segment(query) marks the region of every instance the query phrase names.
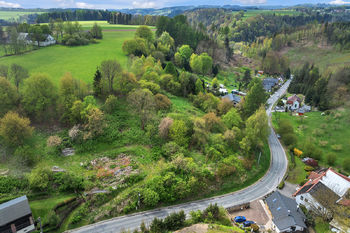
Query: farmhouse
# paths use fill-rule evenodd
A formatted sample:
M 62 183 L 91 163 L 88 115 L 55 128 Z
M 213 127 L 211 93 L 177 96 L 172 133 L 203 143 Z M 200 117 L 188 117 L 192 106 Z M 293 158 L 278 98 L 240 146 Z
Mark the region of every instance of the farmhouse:
M 230 93 L 230 94 L 223 96 L 222 99 L 226 98 L 233 102 L 234 106 L 235 106 L 241 102 L 242 98 L 240 95 L 235 95 L 237 94 Z
M 31 38 L 29 33 L 19 33 L 18 38 L 18 40 L 24 41 L 24 43 L 28 45 L 33 44 L 37 45 L 37 42 L 33 42 Z M 56 40 L 50 35 L 48 34 L 46 35 L 45 36 L 45 40 L 39 42 L 39 46 L 43 47 L 48 46 L 54 44 L 56 44 Z
M 0 233 L 26 233 L 31 232 L 35 230 L 34 223 L 31 210 L 29 206 L 28 200 L 26 196 L 21 197 L 17 198 L 2 204 L 0 204 Z
M 302 232 L 306 227 L 304 222 L 306 218 L 302 211 L 298 208 L 297 204 L 294 200 L 283 195 L 279 192 L 275 190 L 270 196 L 265 199 L 267 206 L 272 216 L 273 226 L 274 230 L 279 233 L 280 232 L 294 232 L 298 231 Z
M 287 100 L 287 107 L 288 109 L 293 111 L 299 109 L 301 105 L 301 100 L 298 96 L 294 94 L 294 95 L 289 97 Z

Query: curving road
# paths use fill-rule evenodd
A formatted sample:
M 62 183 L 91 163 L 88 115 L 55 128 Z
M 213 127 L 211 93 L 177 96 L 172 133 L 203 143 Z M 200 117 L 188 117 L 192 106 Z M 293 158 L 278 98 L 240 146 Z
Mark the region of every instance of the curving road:
M 159 218 L 164 218 L 171 213 L 184 210 L 186 214 L 193 210 L 203 210 L 210 204 L 218 203 L 217 204 L 226 208 L 235 205 L 253 201 L 266 195 L 273 191 L 278 185 L 286 173 L 288 162 L 284 150 L 271 126 L 271 115 L 272 107 L 276 102 L 286 91 L 291 81 L 289 80 L 273 95 L 269 98 L 267 102 L 269 106 L 266 112 L 269 117 L 269 124 L 271 132 L 268 139 L 272 159 L 270 167 L 264 177 L 254 184 L 246 188 L 233 193 L 206 199 L 191 202 L 162 208 L 133 214 L 115 218 L 67 231 L 65 232 L 84 233 L 116 233 L 125 230 L 133 230 L 139 227 L 142 222 L 149 223 L 156 217 Z

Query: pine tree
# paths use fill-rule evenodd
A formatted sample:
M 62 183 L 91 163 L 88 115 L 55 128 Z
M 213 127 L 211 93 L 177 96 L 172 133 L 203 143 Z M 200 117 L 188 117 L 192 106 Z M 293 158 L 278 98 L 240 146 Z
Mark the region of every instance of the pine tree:
M 102 76 L 100 71 L 98 67 L 94 76 L 93 87 L 94 94 L 96 97 L 102 94 L 102 86 L 101 82 Z

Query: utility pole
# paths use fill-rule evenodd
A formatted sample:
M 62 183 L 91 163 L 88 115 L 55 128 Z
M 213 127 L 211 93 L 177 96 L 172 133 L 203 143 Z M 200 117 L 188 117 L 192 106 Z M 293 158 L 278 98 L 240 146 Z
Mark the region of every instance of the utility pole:
M 40 226 L 40 233 L 43 233 L 42 224 L 41 219 L 39 216 L 37 220 L 39 222 Z

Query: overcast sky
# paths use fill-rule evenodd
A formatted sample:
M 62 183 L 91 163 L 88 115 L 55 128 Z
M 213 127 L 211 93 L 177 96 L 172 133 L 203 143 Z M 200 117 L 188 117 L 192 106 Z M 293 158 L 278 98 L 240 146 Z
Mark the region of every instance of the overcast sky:
M 224 4 L 239 5 L 293 5 L 307 3 L 321 3 L 344 4 L 350 4 L 350 0 L 278 0 L 194 0 L 190 1 L 186 0 L 0 0 L 0 7 L 11 7 L 34 8 L 87 8 L 110 9 L 133 8 L 159 8 L 171 6 L 196 5 L 226 5 Z

